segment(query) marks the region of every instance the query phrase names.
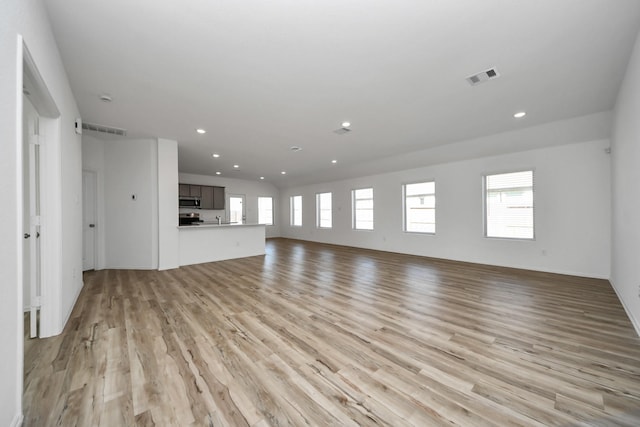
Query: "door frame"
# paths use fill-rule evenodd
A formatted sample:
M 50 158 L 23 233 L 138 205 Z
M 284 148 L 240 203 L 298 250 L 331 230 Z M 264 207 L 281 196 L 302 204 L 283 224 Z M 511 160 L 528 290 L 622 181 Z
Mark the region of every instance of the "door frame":
M 98 178 L 97 171 L 82 169 L 83 188 L 83 197 L 84 195 L 85 184 L 84 180 L 85 174 L 92 175 L 92 186 L 91 190 L 93 193 L 93 223 L 98 224 L 98 196 L 97 192 L 98 186 L 97 182 Z M 98 230 L 94 227 L 93 252 L 93 270 L 98 270 L 98 253 L 99 241 Z M 83 210 L 83 260 L 85 255 L 84 238 L 84 231 L 85 223 L 84 210 L 86 201 L 84 197 L 83 198 L 82 204 Z M 83 264 L 83 271 L 86 271 Z
M 41 144 L 39 125 L 40 117 L 30 98 L 27 90 L 23 97 L 23 174 L 22 178 L 23 230 L 24 234 L 23 247 L 23 295 L 28 288 L 28 299 L 22 302 L 30 316 L 30 338 L 38 337 L 38 315 L 41 305 L 40 296 L 42 292 L 42 238 L 41 240 L 42 196 L 41 191 L 43 187 L 40 157 L 44 152 L 44 148 Z M 26 118 L 27 105 L 29 106 Z
M 246 195 L 242 194 L 228 194 L 227 201 L 227 208 L 226 212 L 228 220 L 231 221 L 231 203 L 230 201 L 232 197 L 235 198 L 242 198 L 242 224 L 246 224 Z
M 40 337 L 48 337 L 61 333 L 62 321 L 61 317 L 62 259 L 62 198 L 61 143 L 61 115 L 51 94 L 39 71 L 37 65 L 21 35 L 18 35 L 18 119 L 19 129 L 23 130 L 23 87 L 29 92 L 28 97 L 39 115 L 40 163 L 41 186 L 40 191 L 41 220 L 40 224 L 41 234 L 41 282 Z M 17 139 L 19 157 L 17 164 L 17 183 L 19 194 L 17 236 L 22 243 L 25 225 L 23 218 L 24 196 L 22 186 L 23 167 L 22 148 L 29 141 L 24 141 L 22 130 Z M 19 277 L 24 277 L 22 253 L 20 253 L 18 263 Z M 22 294 L 22 279 L 19 284 L 20 288 L 20 313 L 23 307 Z M 23 321 L 21 317 L 20 322 L 20 344 L 23 340 Z

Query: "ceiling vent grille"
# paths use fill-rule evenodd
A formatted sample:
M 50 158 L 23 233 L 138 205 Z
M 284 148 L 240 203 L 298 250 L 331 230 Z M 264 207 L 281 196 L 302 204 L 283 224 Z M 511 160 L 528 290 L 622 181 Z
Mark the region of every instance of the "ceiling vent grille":
M 122 136 L 126 136 L 127 131 L 124 129 L 95 124 L 84 122 L 82 124 L 82 129 L 112 135 Z
M 466 79 L 469 84 L 473 86 L 499 77 L 500 75 L 494 67 L 490 69 L 486 70 L 468 77 Z

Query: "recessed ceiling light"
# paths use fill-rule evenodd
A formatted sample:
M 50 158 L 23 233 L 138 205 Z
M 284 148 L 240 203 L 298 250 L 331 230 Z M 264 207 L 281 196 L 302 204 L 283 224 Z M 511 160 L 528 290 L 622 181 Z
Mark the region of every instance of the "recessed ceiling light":
M 336 161 L 335 159 L 331 161 L 332 164 L 336 164 L 337 163 L 337 159 Z
M 101 94 L 99 98 L 101 101 L 106 102 L 108 103 L 112 101 L 112 97 L 110 95 L 106 94 Z
M 282 171 L 281 174 L 284 175 L 286 174 L 286 171 Z
M 514 118 L 521 118 L 525 116 L 526 114 L 526 112 L 522 111 L 520 112 L 518 112 L 514 114 Z
M 290 147 L 290 150 L 295 152 L 303 150 L 302 149 L 302 148 L 298 146 L 294 146 Z
M 239 169 L 239 165 L 238 164 L 234 164 L 233 167 L 237 169 L 238 167 Z
M 222 172 L 216 171 L 216 175 L 220 175 L 221 173 Z
M 220 156 L 219 154 L 215 153 L 214 154 L 213 152 L 212 157 L 217 158 L 221 157 Z
M 205 134 L 206 132 L 207 131 L 201 128 L 197 128 L 199 129 L 196 129 L 196 132 L 200 134 Z
M 263 175 L 262 177 L 261 175 L 260 180 L 264 180 L 265 179 Z
M 344 128 L 349 128 L 351 125 L 351 123 L 347 121 L 344 122 L 343 121 L 341 126 Z

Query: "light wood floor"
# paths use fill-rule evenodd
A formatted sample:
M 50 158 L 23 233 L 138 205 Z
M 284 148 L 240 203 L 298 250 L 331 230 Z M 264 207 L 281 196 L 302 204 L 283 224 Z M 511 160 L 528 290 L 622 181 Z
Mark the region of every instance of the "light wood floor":
M 490 267 L 280 239 L 267 241 L 267 256 L 190 266 L 170 271 L 101 271 L 84 274 L 85 286 L 62 336 L 26 342 L 24 407 L 26 426 L 124 426 L 141 425 L 174 426 L 203 425 L 207 426 L 444 425 L 474 426 L 497 425 L 547 426 L 552 425 L 640 425 L 640 343 L 612 289 L 606 281 Z

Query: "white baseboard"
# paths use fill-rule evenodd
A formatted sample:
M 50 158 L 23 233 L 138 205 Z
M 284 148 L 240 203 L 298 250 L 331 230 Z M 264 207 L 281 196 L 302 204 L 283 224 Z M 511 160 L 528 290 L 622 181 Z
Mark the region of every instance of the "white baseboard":
M 79 286 L 73 299 L 73 303 L 71 305 L 70 311 L 66 314 L 65 318 L 62 324 L 62 329 L 64 329 L 77 302 L 79 296 L 81 292 L 84 287 L 84 282 L 85 281 L 81 280 L 81 286 Z
M 635 330 L 636 334 L 640 337 L 640 323 L 634 316 L 632 312 L 628 308 L 624 301 L 621 297 L 613 281 L 609 280 L 610 283 L 623 307 Z
M 22 426 L 23 420 L 23 415 L 21 414 L 16 414 L 10 425 L 10 427 L 18 427 Z

